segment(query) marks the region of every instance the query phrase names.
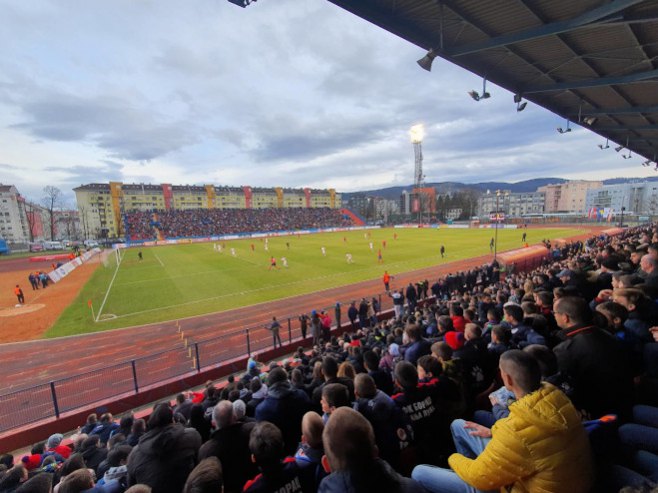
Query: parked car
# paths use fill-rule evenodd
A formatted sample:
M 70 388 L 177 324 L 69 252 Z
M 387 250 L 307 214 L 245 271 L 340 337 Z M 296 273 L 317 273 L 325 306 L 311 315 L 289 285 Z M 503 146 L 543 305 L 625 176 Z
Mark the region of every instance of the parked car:
M 44 247 L 42 244 L 38 243 L 30 243 L 29 246 L 29 251 L 32 252 L 40 252 L 44 251 Z

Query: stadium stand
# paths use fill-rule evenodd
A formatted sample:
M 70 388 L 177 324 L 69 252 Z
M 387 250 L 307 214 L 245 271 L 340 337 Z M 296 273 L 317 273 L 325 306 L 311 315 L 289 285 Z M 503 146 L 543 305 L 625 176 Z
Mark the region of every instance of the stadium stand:
M 159 211 L 148 212 L 140 211 L 124 213 L 125 232 L 130 240 L 150 240 L 154 239 L 234 234 L 258 231 L 273 231 L 354 226 L 353 222 L 338 210 L 327 208 L 269 209 L 202 209 Z
M 157 492 L 181 492 L 204 477 L 223 483 L 224 491 L 393 492 L 507 490 L 516 491 L 619 491 L 624 485 L 642 489 L 658 480 L 658 414 L 657 327 L 658 226 L 646 226 L 565 244 L 549 245 L 551 256 L 543 265 L 529 272 L 503 272 L 496 262 L 465 272 L 456 272 L 427 285 L 424 280 L 406 287 L 402 295 L 409 301 L 399 315 L 386 319 L 368 316 L 369 309 L 356 325 L 340 335 L 331 335 L 309 350 L 301 348 L 285 360 L 265 366 L 251 358 L 243 371 L 218 387 L 210 383 L 201 391 L 182 394 L 172 403 L 159 403 L 147 418 L 147 425 L 127 414 L 116 424 L 112 416 L 90 417 L 69 443 L 56 433 L 37 444 L 23 457 L 1 456 L 0 491 L 47 491 L 56 484 L 59 491 L 122 492 L 143 483 Z

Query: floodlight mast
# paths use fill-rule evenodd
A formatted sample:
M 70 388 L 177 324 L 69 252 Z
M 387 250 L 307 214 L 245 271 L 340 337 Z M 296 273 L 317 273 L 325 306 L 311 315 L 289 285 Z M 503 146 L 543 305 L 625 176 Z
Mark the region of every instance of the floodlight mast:
M 418 124 L 411 127 L 410 132 L 411 141 L 414 147 L 415 162 L 414 179 L 414 186 L 417 194 L 419 218 L 419 223 L 422 223 L 422 210 L 423 208 L 422 191 L 424 179 L 423 170 L 423 166 L 422 141 L 425 134 L 423 124 Z
M 422 186 L 423 178 L 423 164 L 422 143 L 422 139 L 413 141 L 415 161 L 414 180 L 414 186 L 418 188 Z

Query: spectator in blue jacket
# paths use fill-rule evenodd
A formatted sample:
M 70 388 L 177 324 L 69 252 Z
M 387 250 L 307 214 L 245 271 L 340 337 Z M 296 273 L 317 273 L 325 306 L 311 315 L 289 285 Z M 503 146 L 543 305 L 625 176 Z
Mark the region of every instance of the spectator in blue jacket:
M 110 437 L 113 431 L 118 430 L 121 426 L 113 421 L 113 415 L 110 413 L 105 413 L 101 415 L 100 422 L 96 425 L 89 435 L 98 435 L 102 444 L 106 444 Z
M 410 325 L 404 330 L 409 341 L 409 344 L 404 353 L 404 360 L 409 362 L 416 366 L 418 358 L 425 355 L 429 355 L 431 352 L 431 343 L 422 337 L 422 333 L 420 327 L 417 325 Z

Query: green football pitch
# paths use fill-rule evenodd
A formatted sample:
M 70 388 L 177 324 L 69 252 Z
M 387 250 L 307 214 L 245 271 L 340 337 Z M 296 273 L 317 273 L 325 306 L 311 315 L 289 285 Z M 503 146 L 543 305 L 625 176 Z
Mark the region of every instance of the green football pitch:
M 216 243 L 225 247 L 220 253 L 214 249 L 215 242 L 142 248 L 143 260 L 138 259 L 138 248 L 125 249 L 120 262 L 113 254 L 99 267 L 73 303 L 65 310 L 46 336 L 53 337 L 125 327 L 216 312 L 373 279 L 380 279 L 385 269 L 392 275 L 487 254 L 494 231 L 486 229 L 381 229 L 369 230 L 370 238 L 365 238 L 365 231 L 356 231 L 270 238 L 267 243 L 260 239 L 236 240 Z M 573 236 L 583 232 L 575 229 L 527 229 L 527 240 L 531 245 L 545 238 L 559 238 Z M 522 230 L 500 229 L 498 233 L 498 252 L 520 247 Z M 96 317 L 92 318 L 87 300 L 92 300 Z M 277 259 L 277 269 L 270 269 L 270 256 Z M 445 245 L 446 257 L 441 260 L 439 251 L 440 245 Z M 383 263 L 378 263 L 378 252 L 381 248 Z M 347 263 L 346 254 L 351 254 L 353 263 Z M 288 266 L 283 266 L 282 257 L 286 258 Z M 326 255 L 321 254 L 324 246 Z

